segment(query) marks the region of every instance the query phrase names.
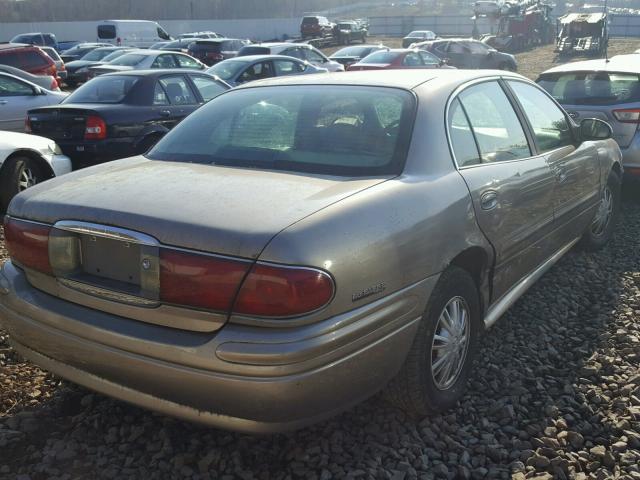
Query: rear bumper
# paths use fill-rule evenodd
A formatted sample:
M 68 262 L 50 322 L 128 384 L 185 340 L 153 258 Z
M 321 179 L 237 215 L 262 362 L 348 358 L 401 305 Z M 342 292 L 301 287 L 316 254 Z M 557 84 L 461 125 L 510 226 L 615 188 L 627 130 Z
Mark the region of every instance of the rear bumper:
M 623 156 L 622 161 L 625 173 L 624 175 L 627 180 L 640 180 L 640 135 L 636 133 L 630 144 L 624 148 L 621 147 L 621 151 Z
M 135 145 L 136 137 L 122 137 L 117 139 L 109 139 L 102 141 L 85 142 L 81 141 L 67 142 L 58 140 L 58 144 L 62 150 L 64 154 L 70 158 L 73 165 L 74 170 L 114 160 L 136 155 Z
M 36 290 L 27 282 L 25 274 L 8 262 L 0 271 L 0 319 L 17 351 L 40 366 L 74 382 L 113 397 L 170 415 L 227 429 L 255 433 L 268 433 L 298 428 L 330 416 L 368 397 L 384 386 L 399 370 L 410 347 L 425 303 L 437 279 L 432 277 L 356 310 L 312 325 L 284 329 L 241 326 L 229 324 L 216 333 L 195 333 L 147 324 L 107 314 L 70 303 Z

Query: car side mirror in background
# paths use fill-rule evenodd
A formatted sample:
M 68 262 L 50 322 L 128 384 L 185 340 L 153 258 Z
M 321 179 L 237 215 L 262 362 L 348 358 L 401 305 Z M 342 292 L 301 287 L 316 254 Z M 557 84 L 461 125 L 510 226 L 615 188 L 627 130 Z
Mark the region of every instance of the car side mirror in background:
M 580 126 L 580 135 L 582 140 L 604 140 L 612 137 L 613 133 L 612 127 L 606 122 L 602 120 L 593 118 L 588 118 L 581 121 Z

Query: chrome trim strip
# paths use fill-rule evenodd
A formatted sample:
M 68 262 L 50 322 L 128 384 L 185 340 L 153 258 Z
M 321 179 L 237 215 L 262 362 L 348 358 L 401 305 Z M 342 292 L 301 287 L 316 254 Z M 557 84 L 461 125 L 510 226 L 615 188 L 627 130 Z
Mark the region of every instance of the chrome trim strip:
M 64 286 L 81 292 L 85 294 L 100 297 L 106 300 L 112 301 L 120 303 L 142 307 L 156 307 L 159 305 L 159 301 L 149 300 L 141 297 L 103 288 L 96 286 L 64 278 L 57 278 L 58 282 Z
M 136 243 L 141 245 L 154 246 L 159 246 L 160 244 L 156 239 L 148 235 L 126 229 L 86 222 L 76 221 L 69 221 L 63 220 L 55 223 L 52 227 L 62 230 L 85 235 L 91 235 L 121 241 Z
M 521 280 L 505 294 L 495 303 L 490 307 L 484 319 L 485 327 L 487 329 L 494 325 L 499 318 L 546 272 L 569 250 L 580 240 L 580 236 L 567 244 L 551 256 L 542 264 L 532 272 Z

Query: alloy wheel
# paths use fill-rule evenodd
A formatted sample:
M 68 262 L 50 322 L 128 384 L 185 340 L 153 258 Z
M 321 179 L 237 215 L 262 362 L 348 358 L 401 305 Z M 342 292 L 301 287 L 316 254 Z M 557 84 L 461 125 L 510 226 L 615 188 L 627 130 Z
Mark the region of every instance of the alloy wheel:
M 456 381 L 464 365 L 468 350 L 470 333 L 470 312 L 466 301 L 461 297 L 453 297 L 446 305 L 439 316 L 434 333 L 431 351 L 431 374 L 436 387 L 441 390 L 449 389 Z
M 610 222 L 613 212 L 614 203 L 613 199 L 613 195 L 609 187 L 605 186 L 603 190 L 601 200 L 597 211 L 591 226 L 591 232 L 596 236 L 602 235 L 605 231 Z
M 37 182 L 37 178 L 32 169 L 28 167 L 25 167 L 20 174 L 18 185 L 18 190 L 23 191 L 30 187 L 34 186 Z

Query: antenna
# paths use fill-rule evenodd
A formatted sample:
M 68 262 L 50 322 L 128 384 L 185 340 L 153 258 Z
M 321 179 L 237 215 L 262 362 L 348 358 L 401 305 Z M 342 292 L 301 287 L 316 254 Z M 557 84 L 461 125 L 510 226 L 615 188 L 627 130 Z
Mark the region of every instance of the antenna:
M 604 0 L 604 15 L 605 13 L 604 26 L 605 34 L 603 39 L 605 42 L 604 50 L 605 56 L 605 63 L 609 63 L 608 50 L 608 0 Z

